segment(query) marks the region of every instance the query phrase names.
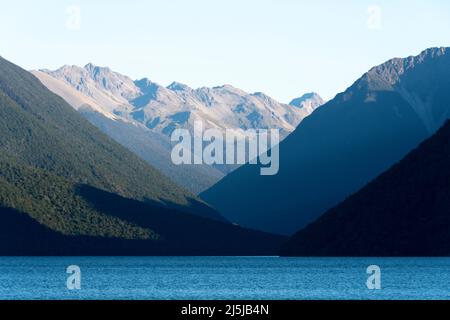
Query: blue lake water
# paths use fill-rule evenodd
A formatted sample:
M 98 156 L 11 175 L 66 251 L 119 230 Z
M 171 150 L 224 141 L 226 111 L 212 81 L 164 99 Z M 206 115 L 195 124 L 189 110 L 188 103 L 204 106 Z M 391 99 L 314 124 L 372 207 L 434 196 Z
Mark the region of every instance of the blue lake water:
M 0 257 L 0 299 L 189 299 L 337 299 L 450 299 L 450 258 L 289 258 L 267 257 Z M 70 265 L 78 265 L 81 269 L 81 290 L 72 291 L 67 289 L 66 283 L 68 275 L 65 269 Z M 381 269 L 381 290 L 369 290 L 366 285 L 367 277 L 366 270 L 369 265 L 378 265 Z

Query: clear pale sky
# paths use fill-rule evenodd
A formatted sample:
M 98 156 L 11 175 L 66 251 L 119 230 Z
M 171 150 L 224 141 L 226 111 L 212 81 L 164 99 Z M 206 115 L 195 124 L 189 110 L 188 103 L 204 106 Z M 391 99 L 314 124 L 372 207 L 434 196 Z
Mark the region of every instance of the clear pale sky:
M 12 1 L 0 0 L 0 36 L 2 40 L 0 55 L 27 69 L 57 68 L 65 64 L 85 65 L 89 62 L 112 69 L 135 78 L 149 77 L 153 81 L 166 85 L 174 81 L 183 82 L 193 87 L 212 86 L 228 83 L 250 92 L 261 91 L 285 103 L 307 91 L 316 91 L 327 99 L 344 90 L 368 69 L 390 58 L 414 55 L 426 48 L 434 46 L 450 46 L 450 0 L 342 0 L 318 0 L 312 1 L 290 0 L 228 0 L 224 1 L 206 0 L 130 0 L 126 1 L 110 0 L 46 0 L 34 1 L 16 0 Z

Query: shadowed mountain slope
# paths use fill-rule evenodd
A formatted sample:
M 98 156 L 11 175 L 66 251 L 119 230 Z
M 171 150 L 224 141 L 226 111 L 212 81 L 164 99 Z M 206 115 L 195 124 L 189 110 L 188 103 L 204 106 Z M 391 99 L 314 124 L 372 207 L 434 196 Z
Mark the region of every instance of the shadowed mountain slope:
M 358 192 L 326 213 L 315 222 L 296 234 L 283 248 L 282 254 L 292 256 L 446 256 L 450 254 L 450 120 L 444 127 L 409 154 L 401 161 Z
M 234 172 L 200 195 L 229 220 L 244 226 L 277 233 L 291 234 L 315 220 L 328 209 L 334 206 L 359 189 L 401 159 L 421 142 L 433 134 L 450 116 L 450 51 L 445 48 L 431 48 L 417 56 L 391 60 L 370 70 L 343 93 L 316 110 L 299 125 L 295 132 L 280 144 L 280 172 L 274 176 L 260 176 L 258 166 L 247 165 Z

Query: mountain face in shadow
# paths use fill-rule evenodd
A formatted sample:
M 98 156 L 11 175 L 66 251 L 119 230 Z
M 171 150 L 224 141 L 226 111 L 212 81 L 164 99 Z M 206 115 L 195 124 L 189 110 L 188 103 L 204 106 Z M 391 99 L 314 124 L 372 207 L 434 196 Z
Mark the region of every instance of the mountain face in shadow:
M 2 220 L 0 227 L 0 255 L 94 255 L 98 256 L 115 255 L 246 255 L 276 255 L 285 238 L 260 232 L 248 230 L 228 224 L 191 215 L 150 202 L 145 203 L 126 198 L 85 185 L 74 186 L 74 192 L 86 206 L 102 215 L 104 219 L 111 219 L 112 224 L 91 226 L 94 232 L 96 226 L 103 227 L 106 235 L 96 234 L 90 234 L 79 230 L 79 234 L 65 234 L 38 222 L 28 214 L 10 208 L 0 207 L 0 213 Z M 131 227 L 128 234 L 109 234 L 113 231 L 114 223 Z
M 421 142 L 433 134 L 450 116 L 450 50 L 445 48 L 427 49 L 418 56 L 401 59 L 394 59 L 372 69 L 345 91 L 318 109 L 301 123 L 294 133 L 280 144 L 280 172 L 274 176 L 260 176 L 258 166 L 247 165 L 232 173 L 200 196 L 212 205 L 229 220 L 247 227 L 284 234 L 292 234 L 313 221 L 328 209 L 334 206 L 359 189 L 401 159 Z
M 326 213 L 316 221 L 292 237 L 282 250 L 282 255 L 299 256 L 450 256 L 450 120 L 444 127 L 408 155 L 404 159 L 346 200 Z

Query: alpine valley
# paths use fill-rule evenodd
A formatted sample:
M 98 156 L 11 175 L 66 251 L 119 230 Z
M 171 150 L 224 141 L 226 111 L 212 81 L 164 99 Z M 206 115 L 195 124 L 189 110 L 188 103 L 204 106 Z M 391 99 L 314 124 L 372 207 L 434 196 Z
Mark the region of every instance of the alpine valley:
M 286 104 L 280 103 L 262 93 L 247 93 L 230 85 L 194 89 L 177 82 L 165 87 L 146 79 L 134 80 L 111 70 L 89 64 L 84 67 L 65 66 L 55 71 L 43 70 L 29 72 L 0 57 L 0 255 L 215 255 L 355 256 L 446 256 L 450 254 L 448 234 L 450 215 L 449 171 L 450 165 L 450 48 L 430 48 L 415 56 L 392 59 L 369 70 L 347 89 L 326 104 L 316 93 L 306 94 Z M 279 174 L 262 177 L 259 165 L 197 165 L 175 166 L 171 160 L 171 133 L 178 127 L 192 132 L 196 121 L 202 121 L 206 129 L 231 130 L 237 133 L 250 129 L 279 129 L 284 140 L 278 146 L 280 154 Z
M 0 255 L 242 255 L 275 254 L 284 237 L 246 229 L 231 224 L 213 209 L 190 192 L 180 187 L 140 158 L 110 138 L 86 120 L 60 97 L 49 91 L 35 76 L 0 57 L 0 211 L 2 220 L 0 226 Z

